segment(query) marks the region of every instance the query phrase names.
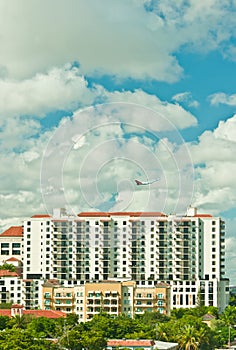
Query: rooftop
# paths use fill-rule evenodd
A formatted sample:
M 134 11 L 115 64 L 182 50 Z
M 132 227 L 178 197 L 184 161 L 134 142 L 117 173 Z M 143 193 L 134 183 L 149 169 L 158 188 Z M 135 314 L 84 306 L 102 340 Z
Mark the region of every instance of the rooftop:
M 107 342 L 107 346 L 143 346 L 152 346 L 156 343 L 152 340 L 142 339 L 114 339 L 112 340 L 108 340 Z
M 37 214 L 35 215 L 34 215 L 30 218 L 50 218 L 52 217 L 48 214 Z
M 8 270 L 0 269 L 0 277 L 17 277 L 19 276 L 17 272 L 13 272 Z
M 104 217 L 121 216 L 140 217 L 154 217 L 158 216 L 159 217 L 165 216 L 167 215 L 160 212 L 82 212 L 77 215 L 80 217 Z
M 20 260 L 14 257 L 12 257 L 8 259 L 7 258 L 6 262 L 14 262 L 12 261 L 16 262 L 20 262 Z
M 5 237 L 22 237 L 23 235 L 23 227 L 21 226 L 12 226 L 9 228 L 0 235 L 0 236 Z
M 22 310 L 22 314 L 31 315 L 35 317 L 39 317 L 54 318 L 66 317 L 66 313 L 62 312 L 63 311 L 51 310 Z M 6 316 L 11 317 L 12 315 L 11 313 L 11 309 L 0 309 L 0 316 Z M 15 309 L 23 309 L 22 305 L 18 305 L 16 304 L 11 306 Z

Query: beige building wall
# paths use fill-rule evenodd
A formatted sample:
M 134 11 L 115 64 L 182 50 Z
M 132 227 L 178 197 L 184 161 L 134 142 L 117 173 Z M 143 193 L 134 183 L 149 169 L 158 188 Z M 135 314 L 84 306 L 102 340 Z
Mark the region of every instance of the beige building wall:
M 74 287 L 62 287 L 54 285 L 51 284 L 46 282 L 43 286 L 42 289 L 42 304 L 41 306 L 43 310 L 55 310 L 62 311 L 68 313 L 75 312 L 75 294 Z
M 50 309 L 58 310 L 66 312 L 75 312 L 79 317 L 79 322 L 86 322 L 99 313 L 104 312 L 115 317 L 121 314 L 124 314 L 132 318 L 137 314 L 142 314 L 147 311 L 150 312 L 157 311 L 163 314 L 170 314 L 170 286 L 163 283 L 158 284 L 156 287 L 137 287 L 135 281 L 115 282 L 117 281 L 106 281 L 108 282 L 86 283 L 86 284 L 74 287 L 67 287 L 51 286 L 46 283 L 43 287 L 43 299 L 42 308 L 47 310 Z
M 122 292 L 122 286 L 120 282 L 105 282 L 103 283 L 86 283 L 85 286 L 86 315 L 86 320 L 91 319 L 94 315 L 98 314 L 103 311 L 111 315 L 116 316 L 120 314 L 122 309 L 121 305 L 122 295 L 121 290 Z

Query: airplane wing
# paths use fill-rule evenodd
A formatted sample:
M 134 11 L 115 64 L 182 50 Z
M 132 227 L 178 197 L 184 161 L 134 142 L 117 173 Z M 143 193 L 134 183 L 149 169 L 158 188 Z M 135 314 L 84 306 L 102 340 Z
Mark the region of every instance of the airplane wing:
M 160 178 L 156 178 L 158 179 L 155 179 L 149 182 L 149 184 L 155 183 L 156 182 L 160 180 Z
M 160 180 L 158 177 L 157 179 L 150 181 L 143 182 L 138 180 L 135 180 L 135 181 L 138 186 L 141 185 L 149 185 Z

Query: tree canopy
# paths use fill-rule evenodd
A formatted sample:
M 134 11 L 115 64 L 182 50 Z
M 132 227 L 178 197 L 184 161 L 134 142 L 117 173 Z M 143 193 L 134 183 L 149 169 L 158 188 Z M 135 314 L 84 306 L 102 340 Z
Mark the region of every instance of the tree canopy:
M 236 306 L 228 306 L 220 316 L 216 308 L 200 306 L 194 309 L 179 309 L 173 310 L 170 317 L 153 312 L 147 312 L 142 315 L 138 315 L 133 319 L 123 315 L 114 318 L 104 312 L 93 317 L 91 321 L 83 323 L 78 323 L 78 316 L 74 314 L 68 314 L 66 318 L 50 319 L 43 317 L 36 318 L 26 316 L 10 318 L 6 316 L 0 316 L 0 349 L 6 350 L 14 349 L 18 350 L 23 349 L 38 350 L 51 349 L 55 350 L 59 349 L 78 350 L 100 350 L 104 349 L 108 339 L 156 339 L 164 341 L 177 342 L 181 350 L 191 350 L 200 349 L 205 350 L 226 345 L 229 339 L 229 327 L 231 327 L 230 337 L 231 342 L 236 335 L 236 332 L 233 327 L 236 322 Z M 210 314 L 216 317 L 212 321 L 210 327 L 202 320 L 204 314 Z

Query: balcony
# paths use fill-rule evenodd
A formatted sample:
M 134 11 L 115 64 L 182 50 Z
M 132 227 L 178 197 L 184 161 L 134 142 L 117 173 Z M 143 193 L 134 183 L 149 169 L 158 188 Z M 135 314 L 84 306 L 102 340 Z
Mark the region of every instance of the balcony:
M 59 303 L 55 302 L 56 307 L 57 306 L 64 307 L 73 307 L 75 306 L 71 303 L 73 302 L 69 303 L 61 302 Z
M 75 297 L 70 293 L 66 293 L 68 294 L 57 294 L 55 295 L 55 299 L 72 299 Z

